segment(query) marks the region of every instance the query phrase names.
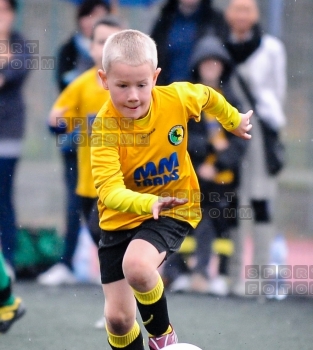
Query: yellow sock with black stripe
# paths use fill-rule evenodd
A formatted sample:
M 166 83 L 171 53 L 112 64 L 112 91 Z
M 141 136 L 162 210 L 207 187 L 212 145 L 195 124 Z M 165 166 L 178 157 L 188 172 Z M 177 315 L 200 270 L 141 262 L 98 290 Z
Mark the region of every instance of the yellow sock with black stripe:
M 164 292 L 164 287 L 163 282 L 160 275 L 158 281 L 154 288 L 150 291 L 144 293 L 133 290 L 135 297 L 137 301 L 137 305 L 142 318 L 143 323 L 146 329 L 151 336 L 159 336 L 170 333 L 172 330 L 169 320 L 166 298 Z
M 140 327 L 137 321 L 135 321 L 133 328 L 126 334 L 121 336 L 117 335 L 115 335 L 106 329 L 108 336 L 108 340 L 109 344 L 113 350 L 119 349 L 132 350 L 144 350 L 143 339 L 141 332 Z

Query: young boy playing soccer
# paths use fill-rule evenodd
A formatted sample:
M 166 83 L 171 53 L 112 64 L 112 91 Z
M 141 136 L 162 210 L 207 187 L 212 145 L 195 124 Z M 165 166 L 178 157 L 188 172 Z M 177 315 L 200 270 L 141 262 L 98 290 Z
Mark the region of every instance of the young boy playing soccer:
M 168 86 L 155 86 L 161 68 L 157 68 L 157 52 L 155 43 L 150 37 L 136 30 L 126 30 L 110 36 L 104 45 L 102 62 L 104 67 L 99 72 L 104 88 L 110 92 L 110 100 L 103 105 L 93 124 L 91 151 L 92 172 L 99 199 L 98 204 L 100 217 L 101 237 L 99 248 L 101 276 L 105 298 L 105 312 L 108 341 L 112 349 L 144 350 L 143 339 L 139 325 L 136 320 L 136 304 L 141 315 L 143 323 L 149 335 L 149 349 L 156 350 L 177 342 L 177 337 L 169 319 L 163 284 L 157 269 L 172 252 L 177 251 L 191 227 L 196 227 L 201 218 L 199 185 L 187 151 L 187 121 L 192 118 L 199 120 L 202 109 L 215 117 L 226 129 L 243 138 L 249 139 L 251 111 L 241 115 L 221 95 L 210 88 L 201 84 L 175 83 Z

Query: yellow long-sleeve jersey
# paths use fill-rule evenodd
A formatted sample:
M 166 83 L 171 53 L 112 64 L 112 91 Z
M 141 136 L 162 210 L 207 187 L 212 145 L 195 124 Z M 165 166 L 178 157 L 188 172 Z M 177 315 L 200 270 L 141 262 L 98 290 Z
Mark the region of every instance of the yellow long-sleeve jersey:
M 104 104 L 94 121 L 91 148 L 91 156 L 92 172 L 99 199 L 98 204 L 101 228 L 107 230 L 118 230 L 134 228 L 152 216 L 152 205 L 161 196 L 173 196 L 181 198 L 188 198 L 188 203 L 164 212 L 161 214 L 188 222 L 195 228 L 201 219 L 201 195 L 199 189 L 198 181 L 187 151 L 187 123 L 192 117 L 199 121 L 202 110 L 215 117 L 229 132 L 239 126 L 241 119 L 238 111 L 227 102 L 222 95 L 211 88 L 200 84 L 182 83 L 174 83 L 168 86 L 157 86 L 153 88 L 150 108 L 147 116 L 139 120 L 130 120 L 121 116 L 115 108 L 111 100 Z
M 76 190 L 77 194 L 87 197 L 96 198 L 97 194 L 91 173 L 90 148 L 90 139 L 92 122 L 103 105 L 109 98 L 109 92 L 100 85 L 97 79 L 97 69 L 95 67 L 88 70 L 66 87 L 59 96 L 52 108 L 67 108 L 64 115 L 67 126 L 67 132 L 71 132 L 73 129 L 77 129 L 77 135 L 73 138 L 73 142 L 78 146 L 78 181 Z M 61 143 L 63 138 L 62 134 L 59 138 Z

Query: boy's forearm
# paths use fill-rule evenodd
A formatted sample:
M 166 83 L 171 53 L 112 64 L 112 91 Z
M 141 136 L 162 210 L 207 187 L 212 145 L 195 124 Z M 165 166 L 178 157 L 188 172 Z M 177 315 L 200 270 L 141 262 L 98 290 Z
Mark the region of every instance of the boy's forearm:
M 146 215 L 152 213 L 152 204 L 158 200 L 158 196 L 150 194 L 143 194 L 136 192 L 130 190 L 125 188 L 117 188 L 119 189 L 112 190 L 106 197 L 104 201 L 105 206 L 110 209 L 117 210 L 123 212 L 128 212 L 135 213 L 139 215 Z
M 241 119 L 240 115 L 237 109 L 227 102 L 225 98 L 220 94 L 213 89 L 209 87 L 210 93 L 209 103 L 205 106 L 204 111 L 210 115 L 216 116 L 216 118 L 222 125 L 227 131 L 231 131 L 235 129 L 239 126 Z

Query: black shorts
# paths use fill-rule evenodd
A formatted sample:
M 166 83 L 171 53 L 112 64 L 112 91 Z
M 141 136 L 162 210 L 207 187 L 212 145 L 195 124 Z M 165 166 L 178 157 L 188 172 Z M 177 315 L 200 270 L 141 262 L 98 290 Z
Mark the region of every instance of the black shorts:
M 135 239 L 141 239 L 150 243 L 161 253 L 165 251 L 167 253 L 166 258 L 171 254 L 179 249 L 184 239 L 192 227 L 186 222 L 163 216 L 157 220 L 151 219 L 146 220 L 140 225 L 132 229 L 119 231 L 108 231 L 102 230 L 98 253 L 100 264 L 101 276 L 101 280 L 103 284 L 115 282 L 124 278 L 122 267 L 122 263 L 125 252 L 130 242 Z

